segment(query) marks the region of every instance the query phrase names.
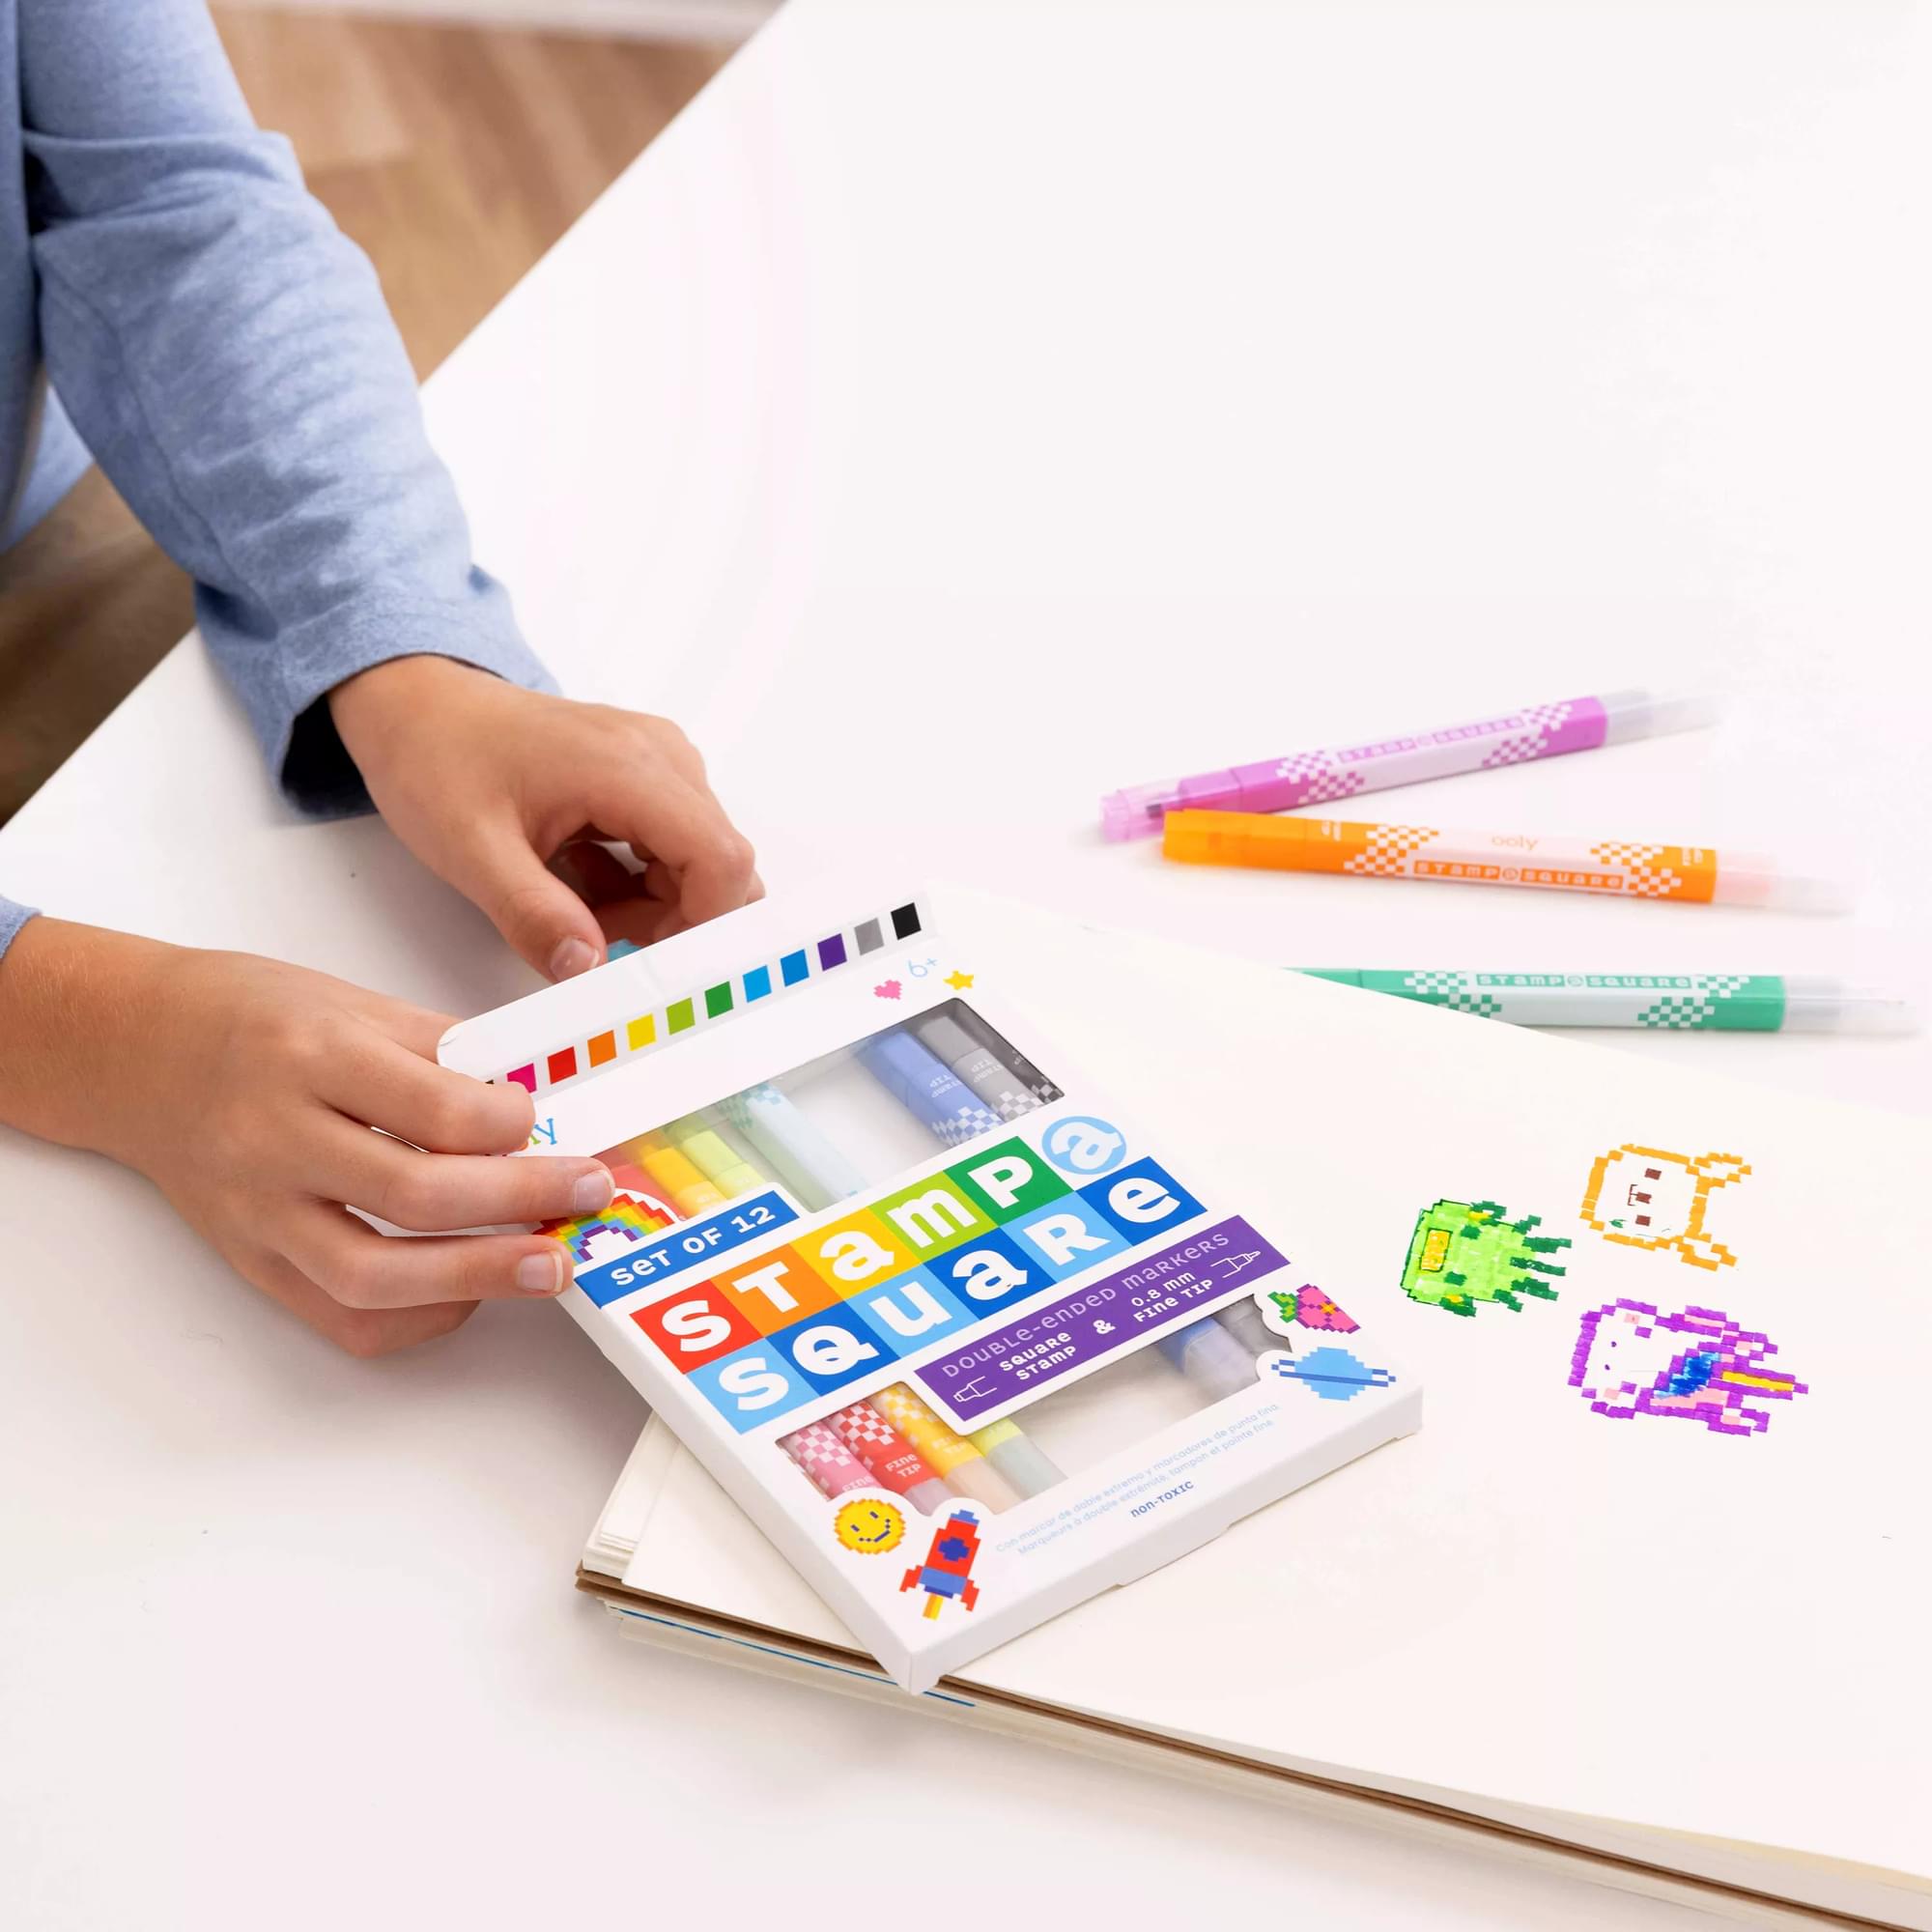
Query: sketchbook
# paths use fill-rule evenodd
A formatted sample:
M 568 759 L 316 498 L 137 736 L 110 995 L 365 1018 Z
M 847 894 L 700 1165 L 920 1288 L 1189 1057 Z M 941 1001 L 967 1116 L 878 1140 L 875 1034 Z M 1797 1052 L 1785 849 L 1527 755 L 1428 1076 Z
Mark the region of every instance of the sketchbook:
M 1137 1030 L 1142 1088 L 1183 1104 L 1222 1183 L 1275 1202 L 1314 1322 L 1373 1321 L 1431 1387 L 1428 1426 L 1234 1525 L 1207 1547 L 985 1654 L 909 1700 L 665 1431 L 647 1429 L 591 1540 L 579 1577 L 634 1635 L 963 1719 L 1282 1791 L 1304 1803 L 1371 1805 L 1417 1830 L 1481 1831 L 1522 1856 L 1585 1859 L 1613 1884 L 1677 1886 L 1747 1918 L 1794 1906 L 1858 1922 L 1932 1927 L 1932 1688 L 1923 1634 L 1932 1555 L 1921 1476 L 1932 1311 L 1917 1281 L 1932 1130 L 1918 1122 L 1795 1098 L 1173 946 L 1014 911 L 1031 957 L 1063 960 L 1066 1036 Z M 1285 1348 L 1300 1365 L 1350 1343 L 1347 1326 L 1289 1326 Z M 1185 1643 L 1148 1645 L 1148 1631 L 1187 1632 Z

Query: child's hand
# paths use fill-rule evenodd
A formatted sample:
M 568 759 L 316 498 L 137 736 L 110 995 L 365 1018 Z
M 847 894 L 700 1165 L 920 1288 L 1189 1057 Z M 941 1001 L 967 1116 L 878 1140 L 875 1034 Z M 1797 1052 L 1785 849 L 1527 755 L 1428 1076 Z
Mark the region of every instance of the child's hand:
M 379 809 L 398 837 L 427 867 L 476 903 L 526 962 L 554 980 L 601 963 L 607 937 L 646 944 L 761 897 L 753 853 L 707 786 L 700 755 L 669 721 L 528 692 L 448 659 L 416 656 L 385 663 L 348 680 L 329 696 L 333 722 Z M 627 844 L 643 867 L 641 876 L 629 872 L 597 840 Z
M 483 1298 L 554 1296 L 566 1282 L 563 1245 L 540 1235 L 406 1239 L 381 1236 L 345 1210 L 350 1203 L 403 1228 L 431 1231 L 530 1221 L 593 1211 L 611 1199 L 611 1175 L 589 1158 L 494 1158 L 524 1147 L 533 1126 L 530 1097 L 518 1086 L 490 1086 L 436 1065 L 432 1056 L 448 1020 L 322 975 L 248 955 L 180 949 L 43 918 L 29 922 L 0 965 L 0 1119 L 43 1137 L 102 1151 L 148 1176 L 235 1269 L 355 1355 L 376 1355 L 455 1329 Z

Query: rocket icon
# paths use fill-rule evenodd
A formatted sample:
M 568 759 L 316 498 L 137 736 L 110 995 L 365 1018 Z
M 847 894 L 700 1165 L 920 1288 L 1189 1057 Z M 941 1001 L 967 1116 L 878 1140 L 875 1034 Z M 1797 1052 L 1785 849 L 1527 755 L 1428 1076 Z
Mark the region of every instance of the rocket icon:
M 936 1620 L 945 1598 L 958 1598 L 969 1611 L 976 1605 L 980 1592 L 970 1574 L 979 1549 L 979 1526 L 977 1517 L 967 1508 L 954 1509 L 944 1524 L 935 1529 L 925 1562 L 905 1571 L 900 1587 L 902 1592 L 917 1587 L 929 1594 L 923 1615 Z

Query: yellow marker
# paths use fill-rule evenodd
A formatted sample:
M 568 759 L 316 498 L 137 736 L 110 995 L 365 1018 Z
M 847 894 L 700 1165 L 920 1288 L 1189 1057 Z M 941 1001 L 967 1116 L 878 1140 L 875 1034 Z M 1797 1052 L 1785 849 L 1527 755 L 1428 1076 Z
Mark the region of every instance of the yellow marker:
M 689 1218 L 724 1205 L 726 1196 L 703 1175 L 681 1151 L 649 1140 L 638 1150 L 638 1163 L 649 1178 L 666 1193 L 681 1214 Z
M 679 1151 L 728 1199 L 770 1185 L 765 1176 L 736 1153 L 718 1133 L 696 1121 L 676 1122 L 669 1130 Z
M 1354 876 L 1399 877 L 1585 892 L 1616 897 L 1762 906 L 1793 911 L 1841 910 L 1847 895 L 1826 880 L 1784 872 L 1769 855 L 1734 853 L 1724 859 L 1710 848 L 1628 840 L 1557 838 L 1515 832 L 1455 831 L 1423 826 L 1183 810 L 1167 812 L 1163 827 L 1163 855 L 1182 862 Z
M 956 1493 L 980 1502 L 996 1514 L 1018 1503 L 1019 1496 L 977 1446 L 949 1428 L 903 1382 L 875 1391 L 867 1400 L 893 1425 Z

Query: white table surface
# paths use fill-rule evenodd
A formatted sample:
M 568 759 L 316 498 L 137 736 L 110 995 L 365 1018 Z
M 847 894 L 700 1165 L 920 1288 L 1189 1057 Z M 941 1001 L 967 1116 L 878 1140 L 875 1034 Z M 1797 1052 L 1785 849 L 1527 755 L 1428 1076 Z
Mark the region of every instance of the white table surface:
M 1927 18 L 1911 5 L 1209 5 L 1207 0 L 795 0 L 436 378 L 431 423 L 530 635 L 574 690 L 676 715 L 701 743 L 775 880 L 854 850 L 1282 960 L 1379 965 L 1831 971 L 1927 981 Z M 25 1927 L 501 1924 L 635 1896 L 650 1922 L 879 1922 L 928 1907 L 884 1861 L 956 1838 L 1002 1920 L 1062 1922 L 1069 1912 L 1384 1928 L 1665 1923 L 1691 1914 L 989 1740 L 625 1646 L 568 1586 L 580 1543 L 641 1420 L 636 1398 L 555 1310 L 493 1306 L 450 1343 L 372 1366 L 342 1359 L 233 1280 L 140 1182 L 96 1159 L 0 1137 L 0 1919 Z M 1096 794 L 1145 778 L 1642 682 L 1720 685 L 1733 703 L 1724 728 L 1375 800 L 1385 816 L 1859 854 L 1874 882 L 1857 919 L 1826 920 L 1182 868 L 1095 839 Z M 525 971 L 376 824 L 299 824 L 270 798 L 234 708 L 193 642 L 176 652 L 0 838 L 0 882 L 48 907 L 188 942 L 270 952 L 463 1013 L 526 988 Z M 1831 1095 L 1921 1109 L 1932 1044 L 1819 1037 L 1628 1037 L 1629 1049 Z

